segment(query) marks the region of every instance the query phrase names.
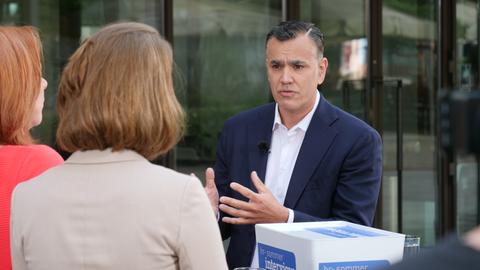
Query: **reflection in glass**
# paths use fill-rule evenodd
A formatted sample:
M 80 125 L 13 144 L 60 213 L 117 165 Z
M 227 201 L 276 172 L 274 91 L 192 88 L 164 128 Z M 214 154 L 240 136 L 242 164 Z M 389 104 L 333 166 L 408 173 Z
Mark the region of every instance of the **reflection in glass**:
M 306 21 L 311 21 L 324 33 L 325 39 L 325 56 L 328 60 L 329 64 L 325 81 L 321 87 L 321 91 L 329 101 L 358 117 L 365 120 L 365 80 L 367 73 L 367 52 L 368 46 L 366 36 L 366 32 L 367 20 L 365 12 L 368 1 L 364 0 L 359 1 L 339 0 L 306 0 L 300 1 L 300 19 Z
M 478 85 L 479 80 L 478 73 L 479 73 L 478 66 L 479 59 L 478 50 L 479 50 L 478 43 L 478 0 L 457 0 L 456 3 L 456 30 L 455 28 L 457 54 L 455 84 L 456 88 L 469 90 L 476 85 Z
M 342 42 L 341 48 L 342 52 L 339 72 L 341 77 L 350 80 L 359 80 L 367 78 L 367 47 L 368 43 L 367 38 L 359 38 L 357 39 L 353 39 Z
M 477 168 L 478 164 L 476 161 L 474 156 L 466 155 L 456 155 L 456 171 L 455 175 L 456 199 L 455 209 L 456 215 L 456 222 L 457 232 L 461 234 L 466 232 L 478 225 L 478 209 L 477 209 L 479 197 L 478 190 L 478 179 L 477 181 L 478 173 Z
M 456 0 L 456 27 L 455 31 L 456 37 L 457 58 L 456 73 L 454 84 L 457 89 L 461 89 L 467 91 L 474 90 L 479 84 L 479 46 L 478 42 L 479 8 L 479 0 Z M 455 159 L 456 163 L 455 183 L 456 191 L 456 203 L 455 207 L 457 232 L 462 234 L 476 226 L 479 218 L 478 215 L 477 203 L 479 199 L 477 173 L 478 165 L 473 156 L 456 155 Z

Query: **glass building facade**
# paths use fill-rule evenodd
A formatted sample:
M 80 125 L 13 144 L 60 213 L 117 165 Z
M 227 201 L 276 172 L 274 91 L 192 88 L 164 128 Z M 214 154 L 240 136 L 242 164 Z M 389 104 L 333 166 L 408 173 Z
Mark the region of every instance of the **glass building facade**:
M 479 86 L 479 48 L 478 44 L 479 0 L 306 0 L 302 1 L 282 0 L 69 0 L 0 0 L 0 25 L 34 25 L 40 30 L 44 48 L 44 75 L 49 82 L 46 98 L 43 124 L 34 129 L 34 133 L 41 142 L 55 146 L 55 132 L 57 120 L 55 109 L 56 88 L 63 66 L 82 40 L 106 24 L 119 21 L 138 21 L 154 26 L 171 42 L 174 51 L 176 92 L 188 115 L 187 133 L 175 150 L 157 161 L 186 173 L 194 173 L 203 179 L 203 170 L 214 163 L 217 138 L 225 120 L 236 113 L 272 100 L 267 83 L 265 64 L 265 35 L 271 27 L 286 19 L 296 19 L 314 22 L 326 36 L 325 55 L 330 62 L 326 80 L 320 89 L 327 99 L 369 123 L 381 133 L 384 144 L 384 171 L 381 197 L 375 221 L 377 227 L 422 236 L 422 245 L 429 246 L 449 231 L 463 232 L 478 224 L 477 166 L 473 157 L 455 154 L 451 156 L 445 154 L 438 144 L 437 95 L 440 89 L 462 89 L 469 92 Z

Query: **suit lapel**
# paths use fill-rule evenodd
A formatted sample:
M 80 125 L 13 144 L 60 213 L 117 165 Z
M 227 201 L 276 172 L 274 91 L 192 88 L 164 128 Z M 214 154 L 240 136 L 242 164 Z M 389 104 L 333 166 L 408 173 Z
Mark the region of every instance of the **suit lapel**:
M 258 111 L 258 116 L 256 120 L 251 122 L 249 126 L 248 133 L 249 161 L 249 172 L 256 171 L 260 179 L 264 182 L 265 178 L 268 154 L 258 146 L 260 142 L 264 142 L 269 145 L 270 145 L 272 133 L 272 129 L 275 113 L 275 104 L 273 103 L 264 110 Z M 249 178 L 248 182 L 250 187 L 253 186 Z
M 306 185 L 312 176 L 315 169 L 316 169 L 336 137 L 337 131 L 332 125 L 338 118 L 334 108 L 322 96 L 308 128 L 298 155 L 290 181 L 285 200 L 284 205 L 289 208 L 293 209 L 296 204 Z

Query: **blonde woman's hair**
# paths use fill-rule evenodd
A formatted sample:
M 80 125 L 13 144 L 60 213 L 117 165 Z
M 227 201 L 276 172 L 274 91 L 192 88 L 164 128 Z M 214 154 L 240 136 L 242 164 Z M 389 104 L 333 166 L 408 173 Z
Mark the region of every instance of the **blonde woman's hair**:
M 142 23 L 116 23 L 105 27 L 84 42 L 71 57 L 63 72 L 59 87 L 57 106 L 59 125 L 57 132 L 57 142 L 60 147 L 69 152 L 81 150 L 103 150 L 110 147 L 115 151 L 127 149 L 134 150 L 150 160 L 168 151 L 179 141 L 184 129 L 184 113 L 174 93 L 172 77 L 172 51 L 168 42 L 161 37 L 157 30 Z

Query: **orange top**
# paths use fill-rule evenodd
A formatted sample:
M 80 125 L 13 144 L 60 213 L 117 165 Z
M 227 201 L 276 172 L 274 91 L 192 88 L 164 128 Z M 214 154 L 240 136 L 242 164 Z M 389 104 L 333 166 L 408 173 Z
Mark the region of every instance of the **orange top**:
M 13 190 L 17 184 L 39 175 L 46 170 L 52 167 L 63 163 L 62 157 L 55 151 L 51 148 L 45 145 L 5 145 L 0 147 L 0 270 L 11 270 L 11 265 L 9 231 L 11 197 Z

